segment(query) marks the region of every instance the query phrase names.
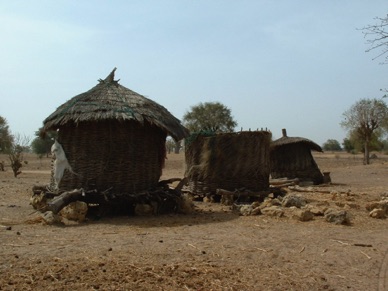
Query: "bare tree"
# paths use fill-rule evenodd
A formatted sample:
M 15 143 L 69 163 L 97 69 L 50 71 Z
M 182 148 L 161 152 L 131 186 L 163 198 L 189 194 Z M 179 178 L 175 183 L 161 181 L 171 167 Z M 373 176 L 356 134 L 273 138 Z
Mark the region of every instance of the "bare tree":
M 175 154 L 179 154 L 181 147 L 181 141 L 175 141 L 175 140 L 171 138 L 167 138 L 166 143 L 166 149 L 168 154 L 169 154 L 173 151 Z
M 175 154 L 179 154 L 181 147 L 181 141 L 175 141 L 174 152 Z
M 24 153 L 25 151 L 28 147 L 30 140 L 29 138 L 25 136 L 21 136 L 20 134 L 17 134 L 13 136 L 13 143 L 9 149 L 8 148 L 7 153 L 11 163 L 11 167 L 13 171 L 14 175 L 14 177 L 17 177 L 21 172 L 22 164 L 24 160 Z
M 372 140 L 373 134 L 377 129 L 388 129 L 388 108 L 384 101 L 380 99 L 362 99 L 353 105 L 352 104 L 351 108 L 344 112 L 343 115 L 344 119 L 341 123 L 341 126 L 351 131 L 356 132 L 359 139 L 363 142 L 365 151 L 364 152 L 364 164 L 369 164 L 369 154 L 370 144 Z
M 388 53 L 387 55 L 388 49 L 388 16 L 387 14 L 384 18 L 376 17 L 375 19 L 379 23 L 368 25 L 361 29 L 370 47 L 365 51 L 368 52 L 376 50 L 381 50 L 380 52 L 374 59 L 378 58 L 386 54 L 383 64 L 388 64 Z
M 374 19 L 378 22 L 376 24 L 368 25 L 361 29 L 363 33 L 365 38 L 367 39 L 367 43 L 370 47 L 365 51 L 368 52 L 377 50 L 381 51 L 372 59 L 374 60 L 384 55 L 385 57 L 381 64 L 388 64 L 388 14 L 384 17 L 377 17 Z M 388 89 L 387 88 L 379 90 L 383 92 L 388 93 Z M 386 93 L 383 97 L 388 97 Z

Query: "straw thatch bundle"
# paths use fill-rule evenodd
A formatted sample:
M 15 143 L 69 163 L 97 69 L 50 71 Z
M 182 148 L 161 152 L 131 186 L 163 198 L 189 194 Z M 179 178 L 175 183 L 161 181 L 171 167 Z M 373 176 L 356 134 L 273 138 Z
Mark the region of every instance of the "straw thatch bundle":
M 169 135 L 171 135 L 177 141 L 182 139 L 188 135 L 187 129 L 182 126 L 179 120 L 174 117 L 166 108 L 151 100 L 119 84 L 118 80 L 114 80 L 115 68 L 107 77 L 105 80 L 99 79 L 99 84 L 88 91 L 74 97 L 62 105 L 54 112 L 44 120 L 43 131 L 55 130 L 69 123 L 77 125 L 82 122 L 113 120 L 122 121 L 135 121 L 143 125 L 146 121 L 150 124 L 155 126 Z
M 267 190 L 269 186 L 269 147 L 271 138 L 271 134 L 266 131 L 259 131 L 255 132 L 224 133 L 220 134 L 197 134 L 186 139 L 185 150 L 186 165 L 187 167 L 185 175 L 188 179 L 188 187 L 190 192 L 197 195 L 210 195 L 215 193 L 217 189 L 223 189 L 231 191 L 243 188 L 253 191 Z
M 311 153 L 312 150 L 322 152 L 322 148 L 311 140 L 299 137 L 288 137 L 284 128 L 283 131 L 283 136 L 271 143 L 270 157 L 271 167 L 271 176 L 273 179 L 280 178 L 285 178 L 292 179 L 297 178 L 302 181 L 311 181 L 315 184 L 319 184 L 323 182 L 323 176 Z
M 58 130 L 58 141 L 62 146 L 72 170 L 77 174 L 66 172 L 58 187 L 62 190 L 69 190 L 77 188 L 104 190 L 111 189 L 116 193 L 134 193 L 154 188 L 158 183 L 164 163 L 165 155 L 165 144 L 166 136 L 171 135 L 176 141 L 188 136 L 188 131 L 181 124 L 167 109 L 153 101 L 119 84 L 114 78 L 115 68 L 104 81 L 100 79 L 98 84 L 88 91 L 76 96 L 57 108 L 57 110 L 44 120 L 43 131 Z

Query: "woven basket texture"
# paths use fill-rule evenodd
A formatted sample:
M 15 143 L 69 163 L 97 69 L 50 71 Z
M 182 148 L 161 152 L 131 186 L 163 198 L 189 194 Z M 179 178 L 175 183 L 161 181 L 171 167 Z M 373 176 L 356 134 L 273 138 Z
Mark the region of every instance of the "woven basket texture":
M 105 120 L 96 122 L 80 122 L 76 124 L 68 123 L 60 128 L 58 135 L 58 140 L 65 152 L 70 165 L 76 174 L 66 171 L 59 185 L 60 190 L 70 190 L 81 187 L 87 190 L 95 189 L 99 191 L 109 190 L 114 193 L 135 193 L 155 188 L 162 173 L 166 154 L 165 147 L 166 133 L 159 128 L 146 122 L 142 124 L 134 121 Z
M 207 195 L 214 194 L 218 188 L 232 191 L 243 188 L 253 191 L 267 190 L 269 187 L 269 179 L 270 169 L 269 150 L 271 137 L 271 133 L 267 131 L 227 133 L 212 135 L 205 135 L 197 134 L 196 139 L 191 136 L 187 139 L 191 141 L 186 145 L 185 156 L 187 169 L 185 175 L 188 179 L 188 188 L 191 193 L 198 195 Z
M 291 179 L 298 178 L 301 180 L 309 180 L 314 182 L 314 184 L 319 184 L 323 182 L 323 175 L 320 170 L 313 157 L 311 151 L 310 145 L 303 142 L 299 143 L 292 143 L 271 147 L 270 162 L 271 160 L 271 177 L 275 179 L 278 178 L 287 178 Z

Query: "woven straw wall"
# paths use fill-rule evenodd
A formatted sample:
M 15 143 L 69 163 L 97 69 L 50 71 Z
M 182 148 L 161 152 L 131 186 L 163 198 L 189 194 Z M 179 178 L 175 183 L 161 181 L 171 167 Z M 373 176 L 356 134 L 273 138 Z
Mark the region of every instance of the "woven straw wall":
M 311 149 L 307 145 L 300 143 L 296 143 L 292 144 L 288 144 L 276 147 L 271 150 L 271 178 L 284 178 L 286 177 L 290 179 L 298 178 L 301 180 L 312 180 L 315 184 L 319 184 L 323 182 L 323 176 L 318 167 L 311 153 Z
M 165 159 L 165 146 L 166 134 L 158 128 L 146 122 L 142 126 L 139 122 L 129 121 L 121 122 L 114 120 L 109 121 L 89 122 L 82 122 L 77 125 L 61 127 L 58 136 L 58 140 L 62 145 L 71 166 L 76 175 L 66 171 L 64 176 L 59 185 L 60 190 L 69 190 L 77 188 L 92 189 L 102 191 L 112 188 L 111 193 L 135 193 L 156 187 L 162 172 Z
M 187 170 L 185 175 L 188 179 L 189 191 L 194 194 L 203 195 L 214 194 L 217 189 L 223 189 L 231 191 L 243 188 L 253 191 L 267 190 L 269 186 L 269 171 L 270 173 L 269 149 L 271 137 L 270 133 L 266 131 L 259 131 L 255 132 L 245 132 L 220 134 L 209 136 L 198 134 L 196 138 L 190 137 L 186 140 L 186 147 L 185 154 Z

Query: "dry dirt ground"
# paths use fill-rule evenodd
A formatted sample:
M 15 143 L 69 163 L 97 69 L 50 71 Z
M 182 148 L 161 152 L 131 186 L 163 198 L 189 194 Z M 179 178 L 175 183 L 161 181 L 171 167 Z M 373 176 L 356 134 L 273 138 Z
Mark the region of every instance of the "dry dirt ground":
M 333 290 L 388 290 L 388 219 L 375 219 L 370 217 L 365 205 L 388 194 L 388 156 L 380 154 L 367 166 L 362 165 L 362 157 L 339 153 L 319 153 L 314 155 L 321 170 L 331 172 L 332 185 L 324 187 L 306 187 L 307 192 L 295 193 L 307 198 L 311 204 L 323 205 L 346 210 L 351 217 L 350 225 L 338 225 L 326 222 L 323 216 L 315 216 L 313 220 L 304 222 L 294 219 L 291 210 L 287 209 L 283 217 L 274 217 L 266 215 L 240 216 L 227 207 L 217 203 L 195 202 L 196 208 L 192 214 L 174 214 L 155 216 L 110 217 L 62 226 L 38 223 L 36 219 L 39 215 L 29 204 L 32 185 L 49 183 L 49 159 L 40 160 L 34 156 L 30 156 L 19 177 L 14 178 L 5 156 L 0 156 L 6 163 L 6 171 L 0 173 L 0 290 Z M 183 155 L 169 154 L 162 178 L 183 177 L 184 167 Z

